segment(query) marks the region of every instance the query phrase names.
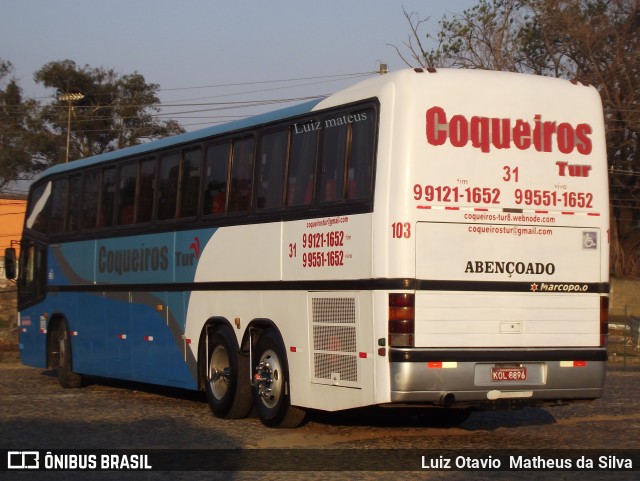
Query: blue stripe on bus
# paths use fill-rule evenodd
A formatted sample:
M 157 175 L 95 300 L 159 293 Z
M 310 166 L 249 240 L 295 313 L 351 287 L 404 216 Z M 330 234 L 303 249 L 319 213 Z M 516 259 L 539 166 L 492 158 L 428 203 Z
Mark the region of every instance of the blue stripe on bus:
M 48 278 L 50 286 L 110 284 L 121 284 L 125 278 L 127 284 L 190 283 L 194 281 L 199 257 L 218 228 L 209 228 L 192 231 L 183 231 L 73 242 L 49 246 Z
M 191 291 L 175 292 L 161 290 L 163 285 L 170 286 L 177 282 L 183 285 L 193 285 L 200 256 L 218 229 L 209 228 L 192 231 L 160 233 L 128 237 L 72 242 L 49 247 L 48 270 L 49 283 L 52 288 L 77 285 L 93 286 L 97 291 L 79 297 L 74 292 L 50 292 L 42 303 L 25 311 L 23 315 L 32 318 L 31 327 L 21 334 L 21 341 L 24 345 L 23 363 L 44 368 L 46 343 L 40 338 L 46 334 L 42 322 L 50 322 L 57 313 L 63 313 L 71 331 L 73 350 L 73 368 L 78 373 L 150 382 L 197 390 L 197 362 L 189 346 L 190 340 L 185 337 L 186 315 Z M 155 283 L 160 292 L 132 291 L 113 291 L 108 288 L 120 284 L 125 277 L 130 285 Z

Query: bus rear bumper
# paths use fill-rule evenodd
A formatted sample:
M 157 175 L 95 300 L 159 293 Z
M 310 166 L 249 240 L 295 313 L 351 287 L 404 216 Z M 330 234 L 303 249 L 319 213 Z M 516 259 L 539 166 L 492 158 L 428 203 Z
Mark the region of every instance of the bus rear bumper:
M 447 406 L 457 405 L 478 406 L 488 403 L 526 404 L 557 403 L 572 400 L 592 400 L 602 396 L 605 380 L 607 354 L 604 348 L 586 349 L 550 349 L 542 350 L 522 349 L 476 350 L 442 350 L 394 349 L 390 350 L 391 403 L 423 403 Z

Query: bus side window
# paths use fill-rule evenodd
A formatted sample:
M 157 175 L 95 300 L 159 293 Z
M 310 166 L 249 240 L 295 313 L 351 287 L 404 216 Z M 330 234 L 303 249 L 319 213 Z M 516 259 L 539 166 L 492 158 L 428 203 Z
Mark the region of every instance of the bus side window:
M 152 221 L 153 209 L 153 202 L 155 197 L 156 175 L 156 158 L 148 158 L 140 161 L 140 172 L 139 185 L 136 203 L 136 223 L 146 223 Z
M 283 199 L 283 193 L 284 175 L 286 160 L 289 134 L 288 130 L 285 130 L 266 134 L 262 137 L 259 157 L 257 195 L 257 209 L 266 209 L 282 207 Z
M 206 151 L 205 168 L 205 181 L 203 201 L 203 215 L 218 214 L 225 213 L 227 186 L 227 180 L 229 156 L 229 143 L 224 143 L 217 145 L 209 146 Z
M 64 231 L 67 206 L 68 186 L 68 181 L 66 177 L 62 177 L 53 181 L 52 195 L 51 198 L 52 205 L 49 226 L 49 233 L 53 234 L 60 233 Z
M 78 229 L 80 213 L 80 190 L 82 175 L 80 174 L 76 174 L 69 177 L 68 206 L 68 213 L 67 211 L 65 230 L 67 232 L 73 232 Z
M 179 213 L 179 217 L 192 217 L 197 215 L 199 200 L 201 172 L 201 148 L 197 148 L 183 151 L 182 167 L 181 172 L 181 196 Z
M 335 119 L 332 115 L 325 120 L 325 128 L 323 131 L 322 154 L 322 170 L 320 188 L 318 195 L 320 202 L 328 202 L 344 200 L 344 181 L 348 124 L 335 125 Z
M 135 204 L 137 180 L 138 166 L 137 162 L 130 162 L 121 165 L 119 174 L 118 205 L 118 225 L 129 225 L 134 223 L 135 217 Z
M 114 224 L 115 200 L 115 196 L 117 172 L 116 167 L 111 167 L 103 169 L 100 191 L 99 209 L 97 221 L 97 227 L 112 227 Z
M 18 280 L 18 299 L 19 309 L 32 304 L 43 298 L 46 292 L 47 272 L 45 259 L 46 253 L 46 248 L 43 244 L 35 243 L 33 240 L 24 241 L 21 247 L 19 277 Z
M 355 120 L 351 125 L 351 136 L 347 185 L 347 199 L 364 199 L 369 197 L 371 190 L 371 186 L 373 166 L 375 123 L 374 112 L 370 110 L 354 113 L 351 117 Z
M 180 158 L 178 152 L 174 152 L 163 156 L 160 160 L 159 182 L 158 189 L 158 213 L 157 211 L 158 220 L 174 219 L 176 214 L 179 172 L 179 162 Z
M 318 137 L 317 130 L 307 132 L 296 132 L 291 135 L 291 146 L 287 179 L 286 205 L 292 207 L 308 205 L 312 203 L 315 180 L 317 141 Z
M 251 198 L 254 158 L 254 140 L 252 137 L 239 140 L 233 142 L 232 167 L 232 171 L 229 198 L 228 212 L 244 212 L 248 211 L 251 204 Z
M 99 192 L 100 178 L 100 170 L 96 169 L 85 173 L 83 181 L 82 194 L 81 217 L 81 229 L 92 229 L 97 227 L 97 222 L 99 199 L 99 195 L 95 195 Z
M 51 205 L 51 200 L 49 199 L 44 208 L 36 215 L 31 228 L 36 231 L 43 233 L 47 231 L 50 207 Z M 26 214 L 25 219 L 31 218 L 34 209 L 38 202 L 45 194 L 47 183 L 43 183 L 36 187 L 33 191 L 29 200 L 28 207 L 28 211 Z

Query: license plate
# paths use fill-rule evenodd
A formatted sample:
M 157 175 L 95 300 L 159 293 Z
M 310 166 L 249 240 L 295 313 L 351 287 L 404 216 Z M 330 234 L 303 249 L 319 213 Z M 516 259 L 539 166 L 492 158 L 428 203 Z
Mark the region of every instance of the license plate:
M 491 380 L 495 382 L 514 381 L 522 381 L 527 379 L 527 374 L 526 367 L 492 367 L 491 370 Z

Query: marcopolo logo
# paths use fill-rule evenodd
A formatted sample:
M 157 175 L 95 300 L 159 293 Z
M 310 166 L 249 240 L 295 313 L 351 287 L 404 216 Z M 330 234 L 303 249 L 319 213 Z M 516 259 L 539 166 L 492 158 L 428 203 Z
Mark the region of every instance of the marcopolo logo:
M 589 292 L 589 284 L 563 283 L 546 283 L 542 282 L 539 286 L 535 283 L 531 285 L 531 291 L 534 292 Z

